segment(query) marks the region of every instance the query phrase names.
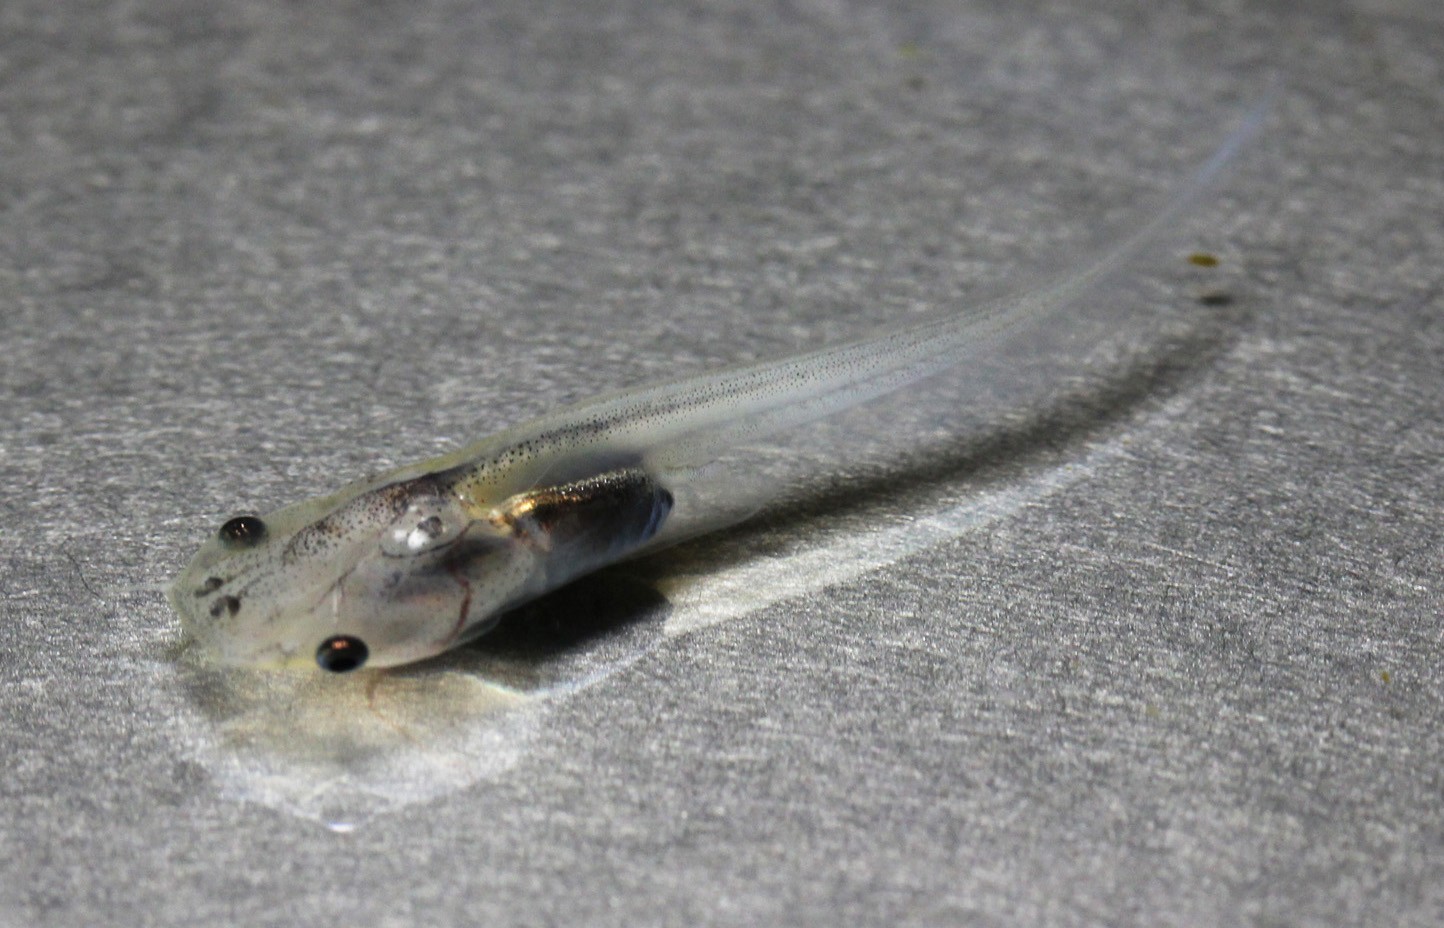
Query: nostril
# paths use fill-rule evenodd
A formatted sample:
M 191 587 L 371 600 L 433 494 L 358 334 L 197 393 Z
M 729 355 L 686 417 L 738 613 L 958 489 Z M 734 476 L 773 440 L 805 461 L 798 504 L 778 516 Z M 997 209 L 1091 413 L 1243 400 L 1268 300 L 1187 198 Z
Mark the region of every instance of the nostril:
M 207 578 L 201 586 L 197 588 L 194 595 L 200 597 L 207 595 L 217 590 L 225 584 L 221 577 L 213 577 Z
M 212 604 L 209 611 L 214 618 L 221 618 L 223 614 L 235 617 L 241 606 L 241 601 L 235 596 L 226 595 L 218 598 Z

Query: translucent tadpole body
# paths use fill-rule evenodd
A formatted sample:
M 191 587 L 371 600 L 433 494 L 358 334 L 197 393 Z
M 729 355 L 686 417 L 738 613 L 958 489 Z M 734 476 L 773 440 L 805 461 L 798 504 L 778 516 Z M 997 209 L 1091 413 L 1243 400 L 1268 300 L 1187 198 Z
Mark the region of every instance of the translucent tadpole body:
M 1178 222 L 1260 127 L 1267 108 L 1260 105 L 1158 216 L 1097 260 L 1051 285 L 919 324 L 771 361 L 608 395 L 526 422 L 449 454 L 265 515 L 233 518 L 197 552 L 169 593 L 187 631 L 207 653 L 223 663 L 255 666 L 310 665 L 337 672 L 415 662 L 467 641 L 491 629 L 504 611 L 602 566 L 736 519 L 736 510 L 705 489 L 709 463 L 729 449 L 834 414 L 976 358 L 1007 331 L 1075 303 Z

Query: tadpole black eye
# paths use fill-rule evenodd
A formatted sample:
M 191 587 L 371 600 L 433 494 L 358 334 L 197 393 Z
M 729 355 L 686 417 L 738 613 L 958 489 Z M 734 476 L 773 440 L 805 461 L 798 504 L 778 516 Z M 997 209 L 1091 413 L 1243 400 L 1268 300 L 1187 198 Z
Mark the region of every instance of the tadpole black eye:
M 267 533 L 266 525 L 259 517 L 252 515 L 242 515 L 226 521 L 219 529 L 219 538 L 225 544 L 238 547 L 248 547 L 257 544 L 264 539 Z
M 337 635 L 324 640 L 318 647 L 315 660 L 321 669 L 336 673 L 344 673 L 360 668 L 369 657 L 369 650 L 362 640 L 353 636 Z

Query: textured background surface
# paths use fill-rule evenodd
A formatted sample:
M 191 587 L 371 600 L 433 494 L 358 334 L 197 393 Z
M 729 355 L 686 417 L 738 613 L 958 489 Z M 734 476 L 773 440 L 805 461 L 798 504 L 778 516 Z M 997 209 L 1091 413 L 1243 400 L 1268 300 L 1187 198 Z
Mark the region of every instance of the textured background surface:
M 1160 5 L 1126 0 L 1091 4 L 746 2 L 96 3 L 32 1 L 0 5 L 0 923 L 17 925 L 344 924 L 1438 924 L 1444 917 L 1440 530 L 1444 486 L 1439 255 L 1444 253 L 1444 18 L 1435 2 Z M 193 663 L 156 588 L 227 512 L 290 502 L 593 392 L 841 337 L 1046 270 L 1037 257 L 1084 248 L 1176 182 L 1281 63 L 1284 91 L 1267 138 L 1176 250 L 1139 270 L 1158 320 L 1076 354 L 1027 343 L 962 417 L 946 389 L 917 393 L 923 452 L 837 465 L 830 449 L 872 433 L 821 430 L 802 455 L 828 475 L 764 521 L 579 585 L 488 646 L 374 684 L 221 673 Z M 1179 259 L 1191 247 L 1224 259 L 1209 273 Z

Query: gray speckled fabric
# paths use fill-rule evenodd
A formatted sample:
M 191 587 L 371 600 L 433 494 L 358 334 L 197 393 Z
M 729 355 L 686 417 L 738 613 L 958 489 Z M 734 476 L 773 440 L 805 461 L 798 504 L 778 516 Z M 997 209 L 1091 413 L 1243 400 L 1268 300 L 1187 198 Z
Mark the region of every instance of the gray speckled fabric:
M 14 2 L 0 11 L 0 925 L 977 925 L 1438 924 L 1444 917 L 1441 571 L 1444 145 L 1444 16 L 1433 1 L 1235 4 L 578 0 L 349 3 Z M 587 580 L 513 618 L 492 641 L 386 677 L 252 674 L 207 667 L 186 647 L 159 589 L 228 512 L 276 507 L 606 389 L 776 354 L 999 291 L 1100 244 L 1180 181 L 1272 79 L 1280 94 L 1266 135 L 1178 239 L 1096 300 L 1094 323 L 1016 338 L 978 368 L 808 434 L 757 469 L 784 499 L 753 522 Z M 1182 260 L 1190 250 L 1220 257 L 1211 271 Z

